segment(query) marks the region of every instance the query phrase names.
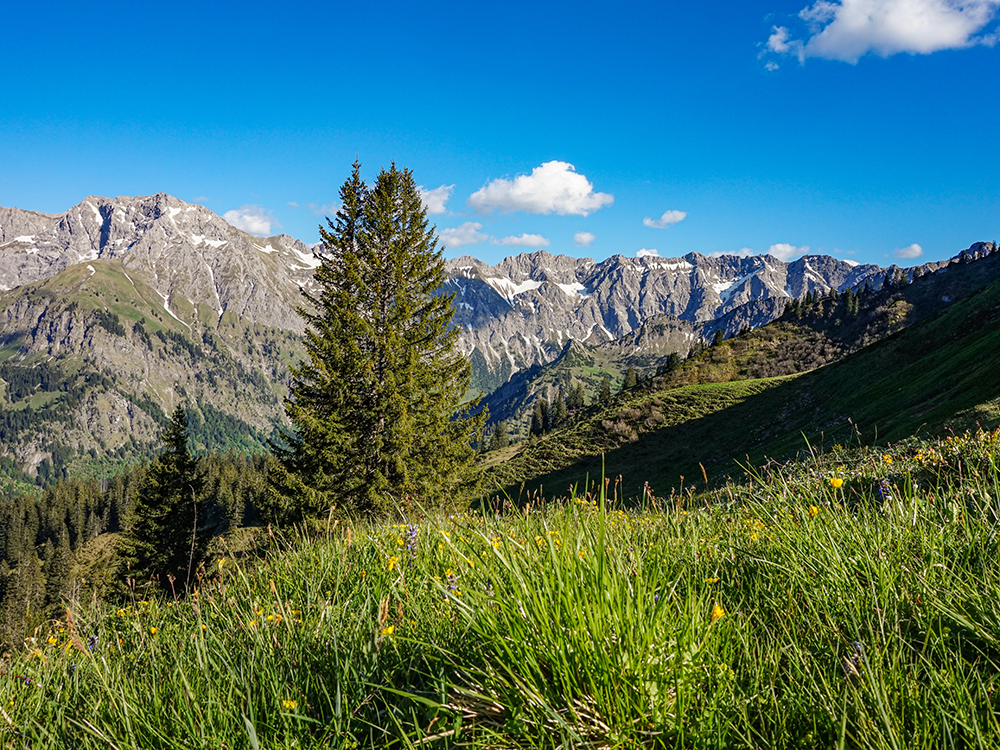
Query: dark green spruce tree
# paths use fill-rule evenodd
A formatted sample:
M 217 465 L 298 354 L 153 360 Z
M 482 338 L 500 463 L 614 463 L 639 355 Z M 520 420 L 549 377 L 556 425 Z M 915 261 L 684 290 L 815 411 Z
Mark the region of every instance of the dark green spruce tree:
M 192 585 L 197 567 L 201 561 L 208 538 L 199 532 L 198 500 L 202 493 L 203 475 L 198 463 L 188 450 L 188 422 L 185 409 L 178 405 L 172 414 L 170 423 L 162 435 L 165 450 L 153 461 L 147 473 L 145 483 L 128 515 L 118 546 L 119 578 L 131 578 L 137 586 L 144 586 L 154 581 L 162 588 L 179 592 Z
M 628 367 L 620 390 L 623 392 L 635 387 L 638 383 L 638 378 L 634 368 L 630 366 Z
M 495 425 L 491 438 L 489 446 L 489 451 L 499 450 L 505 447 L 509 444 L 509 437 L 506 422 L 502 421 Z
M 608 405 L 611 400 L 611 381 L 610 376 L 604 375 L 600 384 L 599 392 L 596 399 L 595 403 L 601 405 Z
M 442 254 L 410 170 L 391 168 L 380 173 L 371 188 L 361 179 L 359 162 L 339 191 L 342 207 L 322 232 L 321 264 L 315 274 L 316 289 L 298 311 L 306 323 L 304 360 L 292 369 L 291 389 L 285 407 L 294 429 L 273 449 L 283 468 L 274 484 L 277 513 L 287 519 L 323 512 L 332 507 L 362 515 L 384 513 L 408 497 L 425 505 L 454 500 L 476 482 L 473 462 L 486 414 L 474 414 L 477 403 L 462 403 L 471 379 L 470 363 L 456 348 L 458 329 L 450 327 L 454 296 L 435 294 L 445 280 Z

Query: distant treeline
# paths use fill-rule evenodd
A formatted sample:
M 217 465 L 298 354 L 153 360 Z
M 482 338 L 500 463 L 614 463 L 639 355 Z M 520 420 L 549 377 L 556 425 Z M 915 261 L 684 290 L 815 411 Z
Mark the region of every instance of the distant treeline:
M 137 499 L 147 486 L 148 463 L 143 463 L 113 478 L 104 480 L 74 478 L 59 480 L 39 496 L 22 494 L 0 499 L 0 644 L 4 648 L 19 647 L 44 620 L 63 617 L 66 598 L 79 598 L 82 593 L 102 596 L 114 587 L 114 533 L 125 531 L 131 522 Z M 268 459 L 265 455 L 247 456 L 214 453 L 197 458 L 198 471 L 203 479 L 198 499 L 198 533 L 207 540 L 242 526 L 259 524 L 263 519 L 262 504 L 267 483 Z

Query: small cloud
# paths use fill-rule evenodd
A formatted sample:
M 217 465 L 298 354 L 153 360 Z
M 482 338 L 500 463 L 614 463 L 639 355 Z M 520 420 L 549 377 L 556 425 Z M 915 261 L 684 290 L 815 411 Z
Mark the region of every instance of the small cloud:
M 636 254 L 635 258 L 650 257 L 659 257 L 658 250 L 656 249 L 651 249 L 641 248 Z
M 309 202 L 308 207 L 316 216 L 326 216 L 330 217 L 335 216 L 341 207 L 339 203 L 332 203 L 328 205 L 322 205 Z
M 203 204 L 208 202 L 212 199 L 206 196 L 198 196 L 191 199 L 191 203 Z
M 288 201 L 287 205 L 293 208 L 298 208 L 299 204 L 295 201 Z
M 976 36 L 997 18 L 1000 0 L 829 0 L 819 0 L 801 11 L 797 14 L 804 27 L 803 39 L 794 39 L 790 30 L 783 26 L 774 26 L 762 54 L 795 55 L 801 62 L 810 57 L 842 61 L 854 64 L 864 55 L 873 54 L 886 58 L 898 53 L 927 54 L 949 49 L 961 49 L 979 45 L 992 46 L 998 41 L 997 32 Z
M 471 195 L 467 202 L 478 212 L 485 213 L 498 209 L 504 212 L 523 211 L 536 214 L 551 214 L 587 216 L 591 212 L 613 202 L 613 195 L 594 191 L 593 186 L 585 176 L 575 172 L 575 167 L 571 164 L 559 161 L 550 161 L 533 169 L 531 175 L 520 175 L 512 180 L 496 179 Z
M 280 228 L 281 226 L 273 217 L 270 211 L 262 207 L 254 205 L 245 205 L 237 209 L 228 211 L 223 214 L 222 218 L 230 224 L 238 229 L 257 236 L 270 236 L 274 227 Z
M 454 190 L 455 185 L 442 185 L 436 188 L 427 190 L 422 185 L 417 187 L 420 194 L 422 203 L 429 215 L 437 215 L 446 213 L 446 209 L 445 205 L 451 196 Z
M 505 237 L 499 240 L 493 239 L 493 244 L 497 244 L 511 246 L 534 247 L 546 247 L 550 245 L 550 241 L 546 238 L 537 234 L 528 234 L 524 233 L 519 236 L 511 236 Z
M 477 222 L 466 222 L 456 228 L 445 229 L 439 232 L 439 236 L 442 246 L 449 248 L 456 248 L 464 245 L 477 244 L 488 240 L 489 236 L 480 232 L 482 225 Z
M 574 234 L 574 243 L 578 246 L 583 247 L 587 247 L 597 238 L 592 232 L 582 231 Z
M 923 249 L 918 243 L 914 243 L 909 246 L 895 250 L 894 257 L 902 259 L 914 259 L 920 257 L 923 253 Z
M 767 253 L 782 261 L 787 261 L 805 254 L 809 252 L 809 246 L 805 246 L 797 247 L 788 243 L 780 243 L 769 246 Z
M 765 69 L 772 72 L 778 70 L 780 66 L 776 62 L 772 61 L 768 61 L 765 65 Z
M 789 52 L 791 48 L 789 41 L 789 31 L 787 27 L 782 27 L 774 26 L 766 44 L 768 50 L 781 54 Z
M 662 215 L 660 219 L 655 220 L 648 217 L 643 219 L 644 226 L 652 228 L 664 228 L 670 225 L 678 223 L 686 217 L 686 212 L 675 210 L 668 210 Z
M 739 257 L 751 257 L 756 255 L 755 251 L 749 248 L 745 247 L 737 251 L 717 251 L 707 254 L 711 257 L 736 256 Z

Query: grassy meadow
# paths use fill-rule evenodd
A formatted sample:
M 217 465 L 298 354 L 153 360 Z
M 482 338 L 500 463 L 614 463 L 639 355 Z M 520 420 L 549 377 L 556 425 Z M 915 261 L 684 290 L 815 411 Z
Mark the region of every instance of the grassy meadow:
M 500 504 L 475 514 L 424 514 L 417 508 L 379 525 L 321 522 L 285 537 L 264 535 L 254 553 L 221 552 L 194 596 L 124 602 L 73 601 L 65 617 L 42 628 L 3 663 L 0 702 L 0 744 L 4 747 L 220 748 L 399 747 L 541 748 L 738 747 L 964 748 L 1000 746 L 1000 472 L 1000 433 L 981 432 L 930 442 L 909 441 L 881 450 L 835 448 L 798 463 L 750 469 L 745 481 L 706 491 L 701 481 L 676 495 L 619 502 L 614 485 L 534 507 Z

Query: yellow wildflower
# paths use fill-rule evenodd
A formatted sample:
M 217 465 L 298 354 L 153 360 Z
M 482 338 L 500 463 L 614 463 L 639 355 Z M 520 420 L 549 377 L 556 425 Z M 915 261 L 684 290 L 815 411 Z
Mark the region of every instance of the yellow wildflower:
M 715 622 L 727 614 L 723 607 L 716 603 L 713 606 L 711 616 L 713 624 Z
M 394 570 L 398 562 L 399 558 L 395 556 L 391 556 L 388 561 L 388 569 L 391 573 Z
M 289 699 L 283 700 L 283 707 L 287 710 L 294 710 L 297 706 L 297 701 Z
M 893 463 L 893 459 L 891 455 L 887 454 L 883 455 L 883 460 L 887 465 L 891 465 Z
M 50 636 L 47 641 L 48 645 L 52 646 L 56 645 L 57 641 L 57 640 L 54 636 Z
M 810 517 L 813 518 L 819 514 L 819 508 L 815 505 L 810 505 L 808 512 Z
M 833 488 L 840 488 L 843 484 L 843 479 L 839 477 L 833 477 L 830 479 L 830 483 Z
M 149 630 L 150 634 L 155 636 L 158 632 L 158 628 L 154 626 L 151 626 Z
M 391 636 L 394 631 L 394 625 L 388 625 L 380 631 L 381 635 L 386 636 Z

